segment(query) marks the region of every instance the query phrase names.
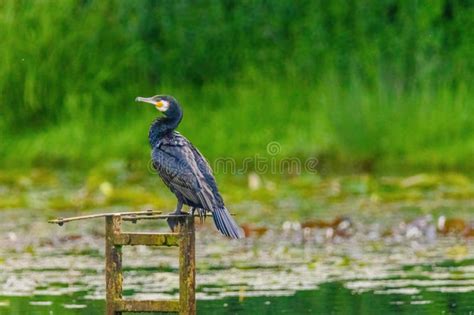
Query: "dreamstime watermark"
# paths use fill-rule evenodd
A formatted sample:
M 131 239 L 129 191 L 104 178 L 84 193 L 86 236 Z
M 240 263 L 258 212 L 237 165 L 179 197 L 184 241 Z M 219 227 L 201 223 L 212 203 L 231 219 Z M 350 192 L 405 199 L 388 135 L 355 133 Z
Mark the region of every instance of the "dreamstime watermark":
M 214 161 L 213 168 L 216 173 L 223 174 L 244 174 L 252 171 L 258 174 L 287 174 L 298 175 L 302 173 L 316 173 L 319 162 L 317 158 L 311 158 L 301 159 L 297 157 L 289 157 L 279 158 L 282 148 L 280 142 L 272 141 L 267 144 L 266 149 L 267 155 L 263 155 L 257 154 L 251 157 L 247 157 L 238 163 L 234 158 L 219 158 Z
M 214 173 L 219 174 L 245 174 L 252 171 L 258 174 L 291 175 L 299 175 L 305 173 L 317 173 L 319 164 L 319 159 L 310 157 L 305 159 L 294 157 L 279 157 L 282 149 L 280 142 L 272 141 L 266 145 L 266 155 L 256 154 L 251 157 L 247 157 L 239 161 L 230 157 L 221 157 L 214 160 L 212 167 Z M 158 160 L 156 165 L 163 165 L 162 170 L 166 172 L 168 176 L 173 177 L 182 172 L 189 172 L 189 165 L 187 161 L 183 160 L 179 160 L 167 154 L 156 157 Z M 151 172 L 156 172 L 154 164 L 151 159 L 148 168 Z

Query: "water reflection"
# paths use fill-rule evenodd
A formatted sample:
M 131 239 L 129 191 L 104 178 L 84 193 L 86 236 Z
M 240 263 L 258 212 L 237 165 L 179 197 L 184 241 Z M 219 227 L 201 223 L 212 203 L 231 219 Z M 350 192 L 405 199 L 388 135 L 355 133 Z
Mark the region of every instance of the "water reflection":
M 304 184 L 300 178 L 286 193 L 280 190 L 280 182 L 252 193 L 253 202 L 242 201 L 233 207 L 238 212 L 247 214 L 241 220 L 249 237 L 242 242 L 225 240 L 215 233 L 210 220 L 197 230 L 198 305 L 200 313 L 217 314 L 240 313 L 336 314 L 439 313 L 466 313 L 471 311 L 474 288 L 474 226 L 471 221 L 473 184 L 452 176 L 434 185 L 432 177 L 414 176 L 401 181 L 387 178 L 376 181 L 369 178 L 335 178 Z M 47 216 L 40 210 L 0 210 L 0 314 L 103 314 L 104 284 L 104 224 L 101 219 L 58 227 L 46 223 Z M 124 295 L 139 299 L 176 298 L 178 285 L 177 271 L 178 263 L 175 249 L 141 247 L 124 248 Z M 63 193 L 49 187 L 49 193 L 27 188 L 21 197 L 25 204 L 36 204 L 40 201 Z M 118 195 L 111 199 L 99 198 L 103 192 L 83 196 L 104 204 L 96 212 L 130 210 L 131 205 L 107 207 L 121 200 Z M 152 221 L 134 225 L 128 222 L 124 230 L 156 231 L 167 228 Z M 129 200 L 144 200 L 144 195 L 124 194 Z M 77 214 L 61 211 L 62 216 Z
M 408 295 L 395 292 L 388 294 L 375 294 L 371 292 L 355 293 L 347 288 L 340 282 L 324 283 L 316 290 L 310 290 L 300 291 L 290 296 L 267 296 L 249 297 L 242 299 L 235 297 L 229 297 L 218 300 L 199 300 L 197 305 L 199 314 L 471 314 L 474 308 L 474 293 L 445 293 L 421 289 L 416 295 Z M 98 315 L 104 313 L 104 301 L 85 300 L 81 294 L 75 294 L 67 296 L 0 297 L 0 314 L 61 314 L 65 315 L 80 314 Z

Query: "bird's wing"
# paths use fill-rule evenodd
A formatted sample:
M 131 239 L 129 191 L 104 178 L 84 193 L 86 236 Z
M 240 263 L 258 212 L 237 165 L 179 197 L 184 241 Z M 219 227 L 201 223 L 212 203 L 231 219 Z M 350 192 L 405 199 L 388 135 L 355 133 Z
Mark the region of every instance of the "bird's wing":
M 207 184 L 212 191 L 214 197 L 219 207 L 223 207 L 224 203 L 222 198 L 218 190 L 216 182 L 214 177 L 213 172 L 208 162 L 205 158 L 196 147 L 189 143 L 195 159 L 197 165 L 201 172 L 205 178 Z
M 207 182 L 206 178 L 202 173 L 195 159 L 191 145 L 185 138 L 180 136 L 171 138 L 161 142 L 153 149 L 152 153 L 153 165 L 158 172 L 165 183 L 171 190 L 179 193 L 196 205 L 200 205 L 204 209 L 212 211 L 216 205 L 216 201 L 213 193 Z

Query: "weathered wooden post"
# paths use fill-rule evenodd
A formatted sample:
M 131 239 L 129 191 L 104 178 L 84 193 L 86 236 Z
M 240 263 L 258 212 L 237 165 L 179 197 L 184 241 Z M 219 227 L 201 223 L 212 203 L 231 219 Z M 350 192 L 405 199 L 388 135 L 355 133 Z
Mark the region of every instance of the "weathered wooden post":
M 194 216 L 187 216 L 185 223 L 181 232 L 179 247 L 180 283 L 180 314 L 196 314 L 195 295 L 195 239 L 194 220 Z
M 106 259 L 105 266 L 106 288 L 106 315 L 119 315 L 123 313 L 116 311 L 116 303 L 122 299 L 122 285 L 123 281 L 122 266 L 122 245 L 115 245 L 115 236 L 121 234 L 121 229 L 122 219 L 120 215 L 109 215 L 105 217 L 105 253 Z
M 195 285 L 195 231 L 193 215 L 162 215 L 158 212 L 147 211 L 139 212 L 109 213 L 67 218 L 59 218 L 48 222 L 62 225 L 68 222 L 94 218 L 105 217 L 105 250 L 106 260 L 105 267 L 106 289 L 106 315 L 122 315 L 122 312 L 166 312 L 192 315 L 196 314 Z M 122 247 L 131 245 L 160 246 L 179 246 L 179 276 L 180 280 L 179 287 L 180 296 L 179 300 L 136 300 L 124 299 L 122 295 L 123 286 L 122 261 Z M 154 233 L 122 232 L 122 221 L 128 221 L 135 222 L 146 219 L 167 219 L 171 217 L 181 218 L 183 222 L 178 232 L 164 233 Z

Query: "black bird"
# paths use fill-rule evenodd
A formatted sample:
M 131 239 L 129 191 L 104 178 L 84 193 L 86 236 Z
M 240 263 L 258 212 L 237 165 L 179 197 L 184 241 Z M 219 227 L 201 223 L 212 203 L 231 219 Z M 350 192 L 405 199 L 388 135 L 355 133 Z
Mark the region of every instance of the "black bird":
M 152 148 L 152 157 L 153 165 L 164 182 L 176 196 L 178 201 L 175 214 L 181 214 L 183 204 L 190 206 L 193 213 L 197 209 L 202 218 L 207 211 L 211 212 L 217 229 L 223 234 L 234 239 L 243 238 L 243 233 L 231 216 L 225 205 L 217 187 L 216 182 L 209 164 L 199 151 L 183 136 L 175 130 L 183 118 L 183 111 L 175 98 L 163 95 L 157 95 L 149 98 L 137 97 L 136 101 L 149 103 L 165 115 L 154 120 L 149 129 L 149 141 Z M 178 222 L 174 220 L 169 220 L 170 227 L 174 229 Z

